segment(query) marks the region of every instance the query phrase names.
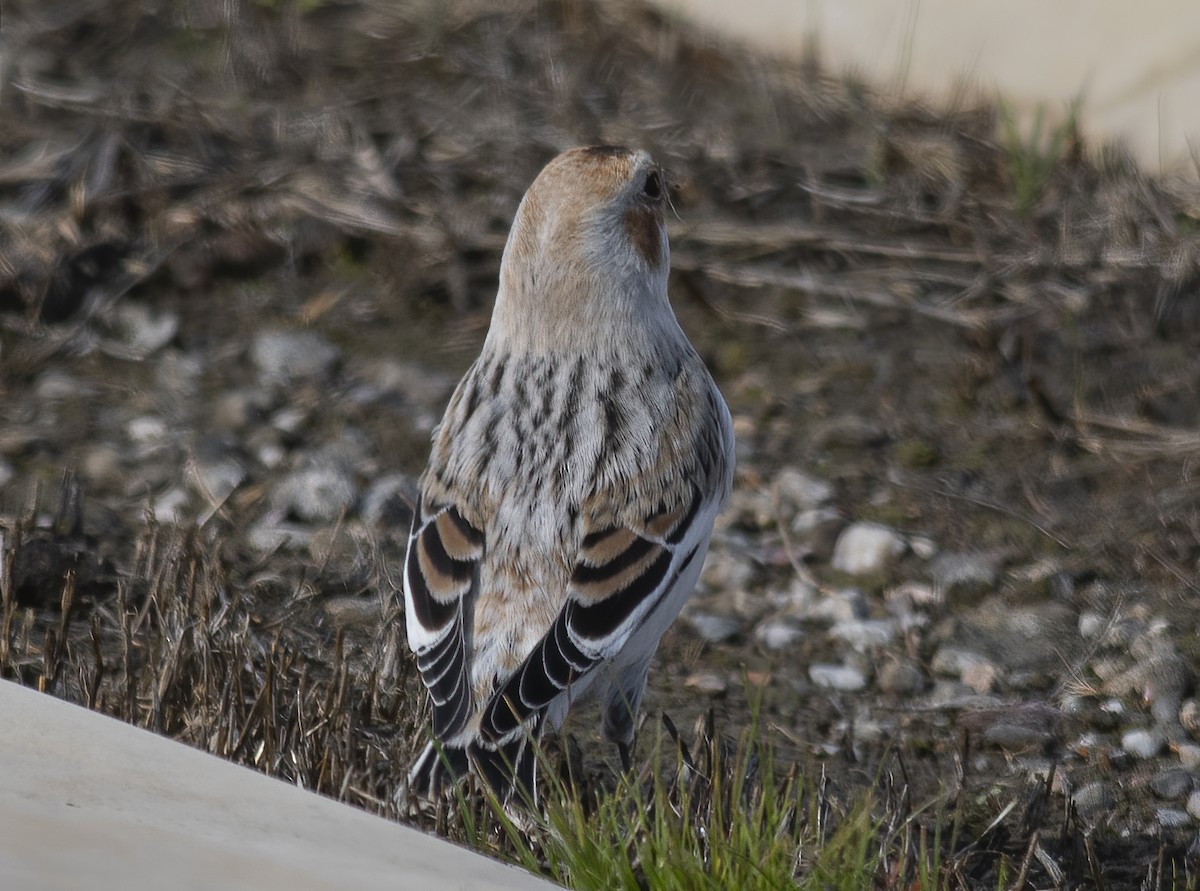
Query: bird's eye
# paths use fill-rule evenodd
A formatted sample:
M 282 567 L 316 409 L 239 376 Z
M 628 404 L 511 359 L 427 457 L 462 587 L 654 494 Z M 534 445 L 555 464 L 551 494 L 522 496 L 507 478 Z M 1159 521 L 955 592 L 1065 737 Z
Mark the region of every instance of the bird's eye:
M 662 196 L 662 184 L 659 175 L 656 171 L 651 171 L 647 176 L 643 186 L 643 195 L 654 200 L 659 200 Z

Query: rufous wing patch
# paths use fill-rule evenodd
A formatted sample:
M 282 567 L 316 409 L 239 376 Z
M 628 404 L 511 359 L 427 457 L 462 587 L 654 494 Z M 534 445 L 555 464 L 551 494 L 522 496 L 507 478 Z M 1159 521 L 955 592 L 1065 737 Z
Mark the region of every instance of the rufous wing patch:
M 652 538 L 664 539 L 675 530 L 682 520 L 688 515 L 690 505 L 685 505 L 672 510 L 665 509 L 649 517 L 646 522 L 646 531 Z
M 598 604 L 628 589 L 650 569 L 666 552 L 663 546 L 637 536 L 631 536 L 628 546 L 613 555 L 611 559 L 599 565 L 577 564 L 571 578 L 571 593 L 580 604 L 587 606 Z
M 437 516 L 435 521 L 442 545 L 450 558 L 455 561 L 469 561 L 478 560 L 482 555 L 483 535 L 463 519 L 455 508 L 450 508 Z
M 590 566 L 597 567 L 606 565 L 616 559 L 632 545 L 637 536 L 628 528 L 616 527 L 588 534 L 583 541 L 580 553 L 580 561 Z
M 415 544 L 419 569 L 429 593 L 434 599 L 444 602 L 450 602 L 465 595 L 470 588 L 473 579 L 474 565 L 472 560 L 457 559 L 448 552 L 440 534 L 440 524 L 435 521 L 427 525 L 418 536 Z

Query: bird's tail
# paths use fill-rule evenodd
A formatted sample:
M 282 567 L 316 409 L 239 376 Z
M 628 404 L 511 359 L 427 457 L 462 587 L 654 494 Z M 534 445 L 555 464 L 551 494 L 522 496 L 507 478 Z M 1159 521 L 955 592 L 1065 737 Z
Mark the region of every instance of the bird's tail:
M 453 783 L 466 774 L 468 763 L 466 748 L 430 741 L 413 763 L 408 772 L 406 787 L 407 794 L 423 798 L 433 798 L 448 781 Z
M 488 786 L 501 801 L 508 802 L 515 794 L 519 801 L 536 804 L 536 779 L 541 720 L 540 716 L 507 741 L 495 745 L 476 740 L 460 745 L 431 741 L 413 763 L 408 773 L 406 788 L 407 794 L 427 798 L 436 797 L 447 784 L 457 783 L 471 771 Z

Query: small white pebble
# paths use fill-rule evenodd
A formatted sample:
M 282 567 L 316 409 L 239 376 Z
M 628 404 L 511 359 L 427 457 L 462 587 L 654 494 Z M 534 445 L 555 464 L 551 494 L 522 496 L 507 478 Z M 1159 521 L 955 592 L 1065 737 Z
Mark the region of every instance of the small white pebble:
M 803 636 L 803 631 L 797 626 L 788 621 L 769 621 L 761 626 L 755 631 L 755 636 L 764 647 L 770 650 L 780 650 L 791 646 L 800 640 Z
M 1195 768 L 1200 767 L 1200 745 L 1192 743 L 1179 743 L 1176 748 L 1181 765 L 1187 768 Z
M 1080 614 L 1078 622 L 1078 629 L 1081 637 L 1085 639 L 1091 639 L 1101 634 L 1108 623 L 1108 619 L 1103 615 L 1095 611 L 1085 610 Z
M 1186 805 L 1187 812 L 1195 819 L 1200 820 L 1200 789 L 1192 792 L 1188 798 Z
M 125 428 L 131 441 L 138 444 L 145 444 L 159 441 L 167 435 L 167 425 L 159 418 L 152 416 L 140 416 L 130 420 Z
M 809 667 L 810 679 L 819 686 L 831 689 L 850 692 L 861 690 L 866 686 L 867 680 L 865 674 L 860 670 L 851 666 L 847 666 L 824 664 L 815 664 Z
M 893 530 L 879 524 L 867 522 L 857 522 L 846 528 L 838 538 L 831 563 L 834 569 L 856 575 L 873 573 L 883 570 L 903 554 L 907 547 L 903 538 Z
M 1136 757 L 1147 759 L 1157 756 L 1161 751 L 1165 743 L 1165 738 L 1159 731 L 1138 729 L 1128 731 L 1122 734 L 1121 739 L 1122 748 Z

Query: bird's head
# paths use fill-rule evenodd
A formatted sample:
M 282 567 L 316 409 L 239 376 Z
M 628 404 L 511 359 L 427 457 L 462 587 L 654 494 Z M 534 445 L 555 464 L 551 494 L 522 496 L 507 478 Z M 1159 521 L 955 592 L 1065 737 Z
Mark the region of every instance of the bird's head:
M 493 328 L 501 327 L 509 334 L 552 349 L 559 335 L 580 338 L 588 327 L 600 336 L 609 328 L 648 322 L 665 314 L 674 323 L 666 294 L 670 260 L 664 217 L 668 193 L 663 171 L 646 151 L 614 146 L 593 146 L 574 149 L 555 157 L 540 173 L 521 200 L 504 252 Z

